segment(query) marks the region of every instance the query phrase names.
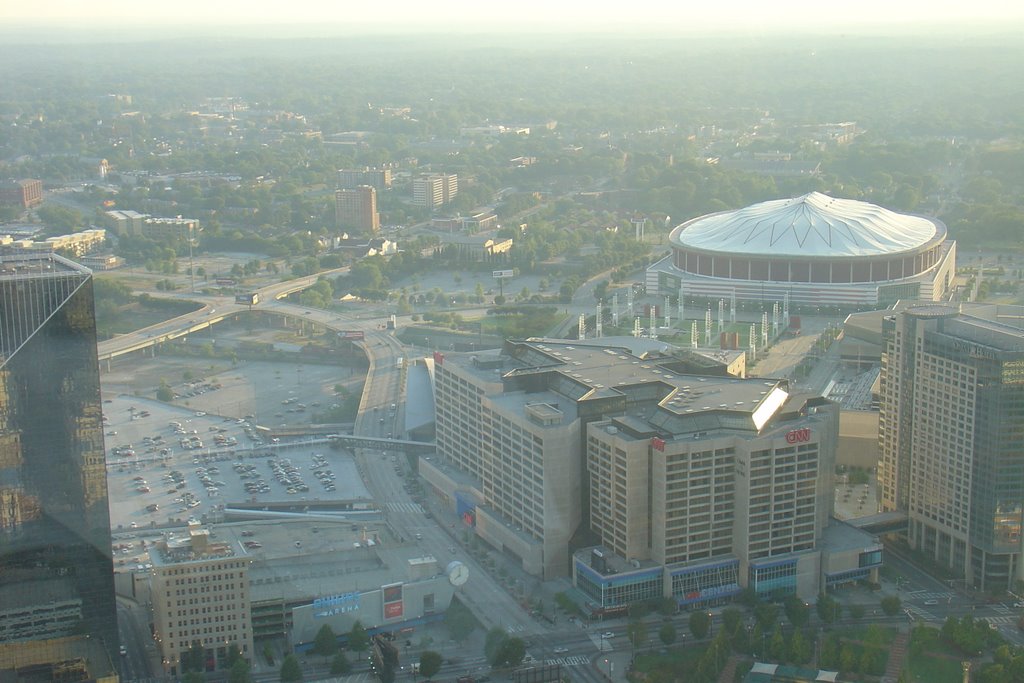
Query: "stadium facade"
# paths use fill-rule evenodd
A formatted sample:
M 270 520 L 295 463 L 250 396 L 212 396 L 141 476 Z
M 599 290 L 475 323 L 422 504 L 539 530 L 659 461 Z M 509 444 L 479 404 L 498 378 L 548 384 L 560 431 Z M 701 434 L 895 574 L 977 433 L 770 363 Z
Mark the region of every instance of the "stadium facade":
M 671 253 L 648 268 L 646 276 L 647 293 L 676 296 L 681 290 L 687 299 L 729 299 L 735 295 L 737 302 L 788 300 L 796 306 L 837 306 L 847 308 L 884 305 L 899 300 L 942 301 L 949 295 L 955 275 L 956 243 L 948 238 L 945 225 L 937 219 L 898 213 L 866 202 L 834 198 L 814 191 L 796 198 L 766 201 L 741 209 L 698 216 L 676 227 L 670 234 Z

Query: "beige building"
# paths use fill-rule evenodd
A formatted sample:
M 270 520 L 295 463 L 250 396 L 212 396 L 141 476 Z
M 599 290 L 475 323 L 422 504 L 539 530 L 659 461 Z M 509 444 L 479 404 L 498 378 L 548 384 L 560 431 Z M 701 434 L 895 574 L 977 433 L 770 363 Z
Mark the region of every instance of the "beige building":
M 430 174 L 413 179 L 413 203 L 418 206 L 422 206 L 432 209 L 437 208 L 452 201 L 458 193 L 458 178 L 456 174 Z
M 513 244 L 513 238 L 497 238 L 480 235 L 454 235 L 444 239 L 442 249 L 446 252 L 454 251 L 461 259 L 475 261 L 493 261 L 497 257 L 504 257 L 510 254 Z
M 824 574 L 820 545 L 832 507 L 832 475 L 838 428 L 838 409 L 817 396 L 795 397 L 784 381 L 680 373 L 690 360 L 665 344 L 645 339 L 619 338 L 567 342 L 562 340 L 507 341 L 502 351 L 435 357 L 435 395 L 438 462 L 421 461 L 421 474 L 494 548 L 520 559 L 525 570 L 549 578 L 572 572 L 577 584 L 602 610 L 653 597 L 672 596 L 687 604 L 729 597 L 748 585 L 764 596 L 795 593 L 810 599 L 835 582 L 867 577 L 880 565 L 880 556 L 840 578 Z M 602 546 L 570 554 L 571 542 L 585 532 L 600 538 Z M 860 544 L 875 548 L 872 537 L 860 533 Z
M 144 214 L 131 210 L 111 210 L 104 213 L 109 230 L 110 229 L 119 236 L 124 235 L 135 236 L 143 234 L 143 226 L 146 219 L 150 217 L 148 214 Z
M 377 191 L 374 187 L 367 185 L 363 185 L 350 189 L 338 189 L 335 193 L 335 202 L 336 224 L 339 228 L 350 230 L 365 235 L 372 235 L 379 231 L 380 225 L 380 219 L 377 207 Z
M 573 572 L 576 584 L 604 610 L 613 610 L 635 600 L 670 596 L 683 605 L 718 602 L 749 586 L 763 599 L 795 594 L 809 601 L 833 583 L 868 577 L 881 562 L 880 554 L 868 565 L 843 563 L 822 554 L 832 503 L 832 472 L 836 448 L 838 407 L 819 397 L 793 395 L 786 381 L 666 374 L 664 365 L 642 363 L 621 390 L 634 395 L 624 413 L 592 424 L 586 429 L 591 529 L 602 538 L 602 546 L 576 553 Z M 854 548 L 878 546 L 869 536 L 850 530 L 859 539 Z
M 143 222 L 142 230 L 144 235 L 148 237 L 153 237 L 167 235 L 184 238 L 195 237 L 195 233 L 200 229 L 199 221 L 195 219 L 178 217 L 147 217 Z
M 365 167 L 361 169 L 338 169 L 338 187 L 350 189 L 365 185 L 373 186 L 378 193 L 392 188 L 392 172 L 391 168 L 373 169 Z
M 879 414 L 873 411 L 851 410 L 844 410 L 840 412 L 839 427 L 839 437 L 836 464 L 870 470 L 878 466 L 880 455 L 878 440 L 879 426 Z
M 183 536 L 159 542 L 149 553 L 153 564 L 151 590 L 153 607 L 154 635 L 160 649 L 166 672 L 173 676 L 181 675 L 180 658 L 196 640 L 203 646 L 208 663 L 213 662 L 218 669 L 224 667 L 230 645 L 236 645 L 244 658 L 252 660 L 253 652 L 253 637 L 250 615 L 249 558 L 239 546 L 211 541 L 208 530 L 193 523 Z
M 51 253 L 62 251 L 77 257 L 82 256 L 103 246 L 106 239 L 106 231 L 102 229 L 90 229 L 76 233 L 48 238 L 42 241 L 37 241 L 25 239 L 15 240 L 5 235 L 0 235 L 0 246 L 8 246 L 29 251 Z

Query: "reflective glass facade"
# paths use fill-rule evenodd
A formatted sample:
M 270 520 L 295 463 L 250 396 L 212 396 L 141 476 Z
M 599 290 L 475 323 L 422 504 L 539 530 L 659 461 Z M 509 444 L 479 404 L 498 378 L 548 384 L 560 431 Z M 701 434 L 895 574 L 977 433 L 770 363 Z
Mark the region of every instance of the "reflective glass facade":
M 82 634 L 101 640 L 115 659 L 118 647 L 96 337 L 91 272 L 57 256 L 0 257 L 0 645 Z
M 1024 519 L 1024 463 L 1020 458 L 1024 444 L 1024 331 L 1018 325 L 1023 308 L 972 306 L 957 308 L 937 306 L 915 306 L 883 320 L 885 351 L 882 358 L 879 475 L 884 509 L 906 511 L 909 519 L 908 539 L 911 545 L 962 575 L 971 584 L 981 589 L 1011 588 L 1024 577 L 1021 548 Z

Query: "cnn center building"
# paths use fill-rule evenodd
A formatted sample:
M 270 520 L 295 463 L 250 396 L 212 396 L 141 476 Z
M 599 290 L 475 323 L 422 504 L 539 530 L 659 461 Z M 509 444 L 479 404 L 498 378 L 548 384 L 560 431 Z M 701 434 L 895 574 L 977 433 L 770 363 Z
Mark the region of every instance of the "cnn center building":
M 719 212 L 694 218 L 676 227 L 669 236 L 671 253 L 648 268 L 646 278 L 647 294 L 683 296 L 687 299 L 733 299 L 739 302 L 778 302 L 787 298 L 792 305 L 852 308 L 879 308 L 898 300 L 944 301 L 950 293 L 955 277 L 956 242 L 948 238 L 945 225 L 935 218 L 899 213 L 862 201 L 835 198 L 816 192 L 794 198 L 767 201 L 736 210 Z

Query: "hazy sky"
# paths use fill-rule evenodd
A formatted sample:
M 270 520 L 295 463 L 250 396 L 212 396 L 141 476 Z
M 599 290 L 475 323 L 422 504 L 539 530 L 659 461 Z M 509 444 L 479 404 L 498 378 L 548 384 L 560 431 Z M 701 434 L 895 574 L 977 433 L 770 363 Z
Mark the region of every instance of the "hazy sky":
M 34 0 L 30 2 L 0 1 L 0 21 L 55 23 L 75 22 L 111 24 L 160 22 L 175 25 L 304 24 L 346 27 L 410 25 L 433 31 L 464 27 L 499 30 L 504 27 L 543 26 L 564 30 L 569 27 L 658 27 L 665 30 L 731 26 L 799 28 L 937 23 L 990 22 L 1012 23 L 1024 20 L 1024 2 L 1014 0 L 860 0 L 856 2 L 834 2 L 827 0 L 646 0 L 514 0 L 505 3 L 492 0 L 387 0 L 369 3 L 365 0 L 307 0 L 295 3 L 266 0 L 103 0 Z

